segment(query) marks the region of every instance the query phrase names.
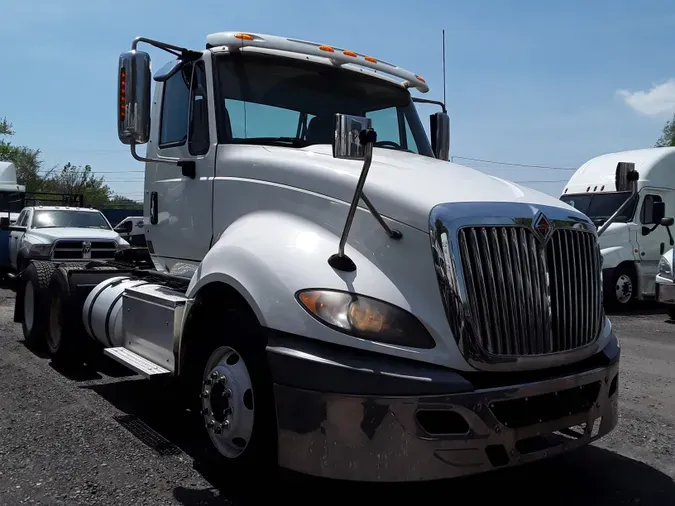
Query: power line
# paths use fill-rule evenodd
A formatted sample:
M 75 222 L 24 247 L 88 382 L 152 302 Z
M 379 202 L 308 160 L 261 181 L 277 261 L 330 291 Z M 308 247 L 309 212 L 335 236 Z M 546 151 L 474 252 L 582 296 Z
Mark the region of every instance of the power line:
M 551 170 L 560 170 L 571 171 L 578 170 L 575 168 L 571 168 L 550 166 L 518 163 L 490 160 L 467 157 L 457 156 L 452 156 L 451 158 L 452 160 L 457 159 L 473 161 L 484 163 L 518 167 L 531 168 L 537 168 Z

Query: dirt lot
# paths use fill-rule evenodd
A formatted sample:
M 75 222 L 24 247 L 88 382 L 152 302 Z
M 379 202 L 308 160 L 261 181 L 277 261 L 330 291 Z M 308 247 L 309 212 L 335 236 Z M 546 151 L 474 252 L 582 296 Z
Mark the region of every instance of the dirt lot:
M 19 325 L 12 323 L 13 293 L 0 289 L 0 505 L 36 504 L 87 505 L 178 505 L 253 504 L 250 498 L 234 498 L 232 482 L 215 470 L 200 467 L 199 451 L 190 438 L 191 423 L 185 413 L 172 409 L 171 392 L 134 377 L 107 361 L 72 378 L 54 369 L 47 358 L 37 356 L 24 347 Z M 675 505 L 675 325 L 656 309 L 645 308 L 632 314 L 611 317 L 623 348 L 621 387 L 621 417 L 619 427 L 600 443 L 568 455 L 529 466 L 461 480 L 421 485 L 358 485 L 329 482 L 291 476 L 279 490 L 269 490 L 270 502 L 380 504 L 467 504 L 608 505 L 622 504 Z M 260 490 L 266 487 L 252 476 L 248 487 Z

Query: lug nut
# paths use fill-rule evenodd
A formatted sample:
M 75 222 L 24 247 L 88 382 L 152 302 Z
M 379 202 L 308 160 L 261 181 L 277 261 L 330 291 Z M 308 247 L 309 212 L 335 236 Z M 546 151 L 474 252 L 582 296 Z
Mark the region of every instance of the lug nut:
M 211 420 L 209 420 L 206 424 L 206 428 L 208 429 L 212 429 L 214 426 L 215 425 L 213 421 Z
M 231 389 L 228 389 L 224 391 L 223 394 L 224 395 L 229 398 L 233 397 L 232 396 L 232 392 Z
M 226 384 L 227 382 L 228 381 L 226 376 L 219 376 L 218 380 L 218 383 L 222 384 Z
M 220 434 L 222 433 L 222 429 L 221 425 L 216 425 L 214 429 L 214 431 L 216 434 Z
M 213 379 L 217 379 L 219 376 L 218 372 L 214 371 L 213 371 L 210 376 Z
M 210 395 L 210 390 L 207 389 L 203 391 L 201 395 L 202 398 L 208 398 Z
M 230 422 L 227 420 L 226 420 L 221 424 L 220 428 L 225 430 L 229 429 Z
M 201 414 L 207 416 L 205 415 L 210 415 L 210 410 L 208 408 L 204 408 L 201 410 Z

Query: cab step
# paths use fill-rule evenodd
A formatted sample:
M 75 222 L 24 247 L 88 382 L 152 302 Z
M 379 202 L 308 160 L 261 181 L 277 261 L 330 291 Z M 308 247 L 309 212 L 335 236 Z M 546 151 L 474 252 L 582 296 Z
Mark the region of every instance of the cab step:
M 170 370 L 166 369 L 123 347 L 104 348 L 104 354 L 121 364 L 132 370 L 138 374 L 146 378 L 154 377 L 162 375 L 170 374 Z

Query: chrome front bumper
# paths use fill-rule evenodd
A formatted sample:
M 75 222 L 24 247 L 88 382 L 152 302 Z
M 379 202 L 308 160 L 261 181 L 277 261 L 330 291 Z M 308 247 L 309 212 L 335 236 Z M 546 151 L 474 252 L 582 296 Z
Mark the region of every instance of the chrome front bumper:
M 659 303 L 668 304 L 675 304 L 675 283 L 669 283 L 671 284 L 663 283 L 656 283 L 657 291 L 657 299 Z
M 310 389 L 275 384 L 277 415 L 279 463 L 282 467 L 310 475 L 340 479 L 363 481 L 418 481 L 457 477 L 521 464 L 562 453 L 589 443 L 611 431 L 617 424 L 619 349 L 614 340 L 614 349 L 602 352 L 613 355 L 602 365 L 554 377 L 516 383 L 506 386 L 490 386 L 457 393 L 426 395 L 385 395 L 328 393 Z

